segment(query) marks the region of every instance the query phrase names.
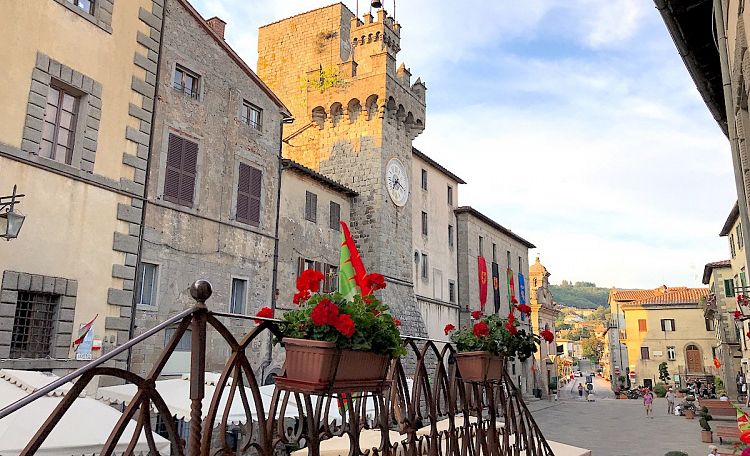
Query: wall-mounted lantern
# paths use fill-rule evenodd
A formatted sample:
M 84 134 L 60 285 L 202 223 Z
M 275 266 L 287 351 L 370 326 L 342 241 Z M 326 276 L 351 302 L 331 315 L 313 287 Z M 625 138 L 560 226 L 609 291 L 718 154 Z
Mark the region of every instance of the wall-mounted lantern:
M 16 193 L 16 186 L 14 185 L 12 194 L 9 196 L 0 196 L 0 236 L 8 241 L 17 238 L 22 226 L 26 217 L 15 209 L 15 205 L 20 203 L 19 199 L 26 195 Z

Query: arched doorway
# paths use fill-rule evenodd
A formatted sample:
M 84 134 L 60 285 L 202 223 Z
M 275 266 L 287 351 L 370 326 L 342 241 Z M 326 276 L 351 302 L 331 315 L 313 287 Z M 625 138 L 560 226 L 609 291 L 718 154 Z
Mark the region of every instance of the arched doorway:
M 698 373 L 703 372 L 703 365 L 701 353 L 699 347 L 695 345 L 691 344 L 686 347 L 685 351 L 686 355 L 686 359 L 687 371 L 690 373 Z

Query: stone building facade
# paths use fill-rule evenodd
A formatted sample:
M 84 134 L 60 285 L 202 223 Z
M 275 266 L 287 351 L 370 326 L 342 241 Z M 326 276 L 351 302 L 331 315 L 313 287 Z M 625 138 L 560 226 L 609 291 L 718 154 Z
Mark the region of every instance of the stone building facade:
M 458 275 L 456 235 L 457 224 L 454 210 L 457 206 L 459 184 L 466 184 L 463 180 L 420 151 L 415 148 L 413 152 L 411 173 L 412 215 L 412 234 L 414 254 L 413 283 L 418 304 L 429 337 L 438 340 L 445 339 L 444 328 L 447 323 L 458 325 Z
M 549 287 L 549 280 L 550 274 L 545 266 L 540 262 L 540 258 L 536 257 L 534 264 L 529 267 L 529 304 L 532 310 L 531 318 L 533 332 L 537 334 L 546 329 L 556 334 L 555 323 L 559 312 L 555 307 L 553 296 Z M 549 390 L 550 384 L 555 381 L 559 371 L 557 364 L 560 360 L 554 358 L 557 354 L 557 340 L 548 343 L 542 340 L 538 351 L 535 356 L 536 363 L 535 370 L 535 385 L 546 395 Z
M 80 366 L 84 360 L 129 340 L 134 272 L 137 258 L 154 98 L 155 68 L 158 59 L 163 0 L 105 0 L 79 3 L 69 0 L 3 3 L 0 30 L 4 45 L 0 49 L 3 65 L 2 104 L 0 130 L 0 195 L 9 195 L 14 185 L 25 196 L 16 208 L 27 217 L 18 238 L 2 246 L 0 253 L 1 290 L 0 295 L 0 367 L 63 372 Z M 81 326 L 95 318 L 92 333 L 102 350 L 74 352 L 71 348 Z M 125 366 L 124 355 L 116 364 Z
M 142 333 L 195 303 L 189 295 L 189 285 L 198 278 L 208 279 L 213 285 L 213 294 L 208 304 L 213 311 L 252 316 L 273 300 L 274 251 L 278 204 L 281 122 L 288 112 L 282 103 L 223 39 L 224 22 L 217 18 L 206 20 L 185 0 L 169 0 L 165 9 L 154 127 L 153 150 L 149 164 L 148 191 L 141 261 L 136 279 L 136 297 L 137 307 L 136 334 Z M 142 374 L 154 361 L 170 335 L 168 330 L 165 336 L 151 338 L 149 344 L 134 350 L 131 369 Z M 207 344 L 207 369 L 216 370 L 224 366 L 230 350 L 216 332 L 210 332 Z M 186 371 L 189 365 L 189 343 L 186 337 L 164 373 L 176 374 Z M 253 323 L 239 318 L 223 318 L 223 322 L 237 336 L 245 334 Z
M 400 46 L 400 25 L 382 9 L 377 11 L 377 18 L 367 13 L 361 21 L 344 4 L 340 3 L 304 13 L 261 27 L 259 34 L 258 74 L 279 96 L 290 109 L 297 121 L 293 127 L 285 129 L 284 156 L 355 190 L 358 194 L 352 204 L 351 227 L 367 269 L 385 275 L 388 285 L 381 298 L 392 305 L 395 315 L 402 321 L 405 334 L 423 336 L 427 334 L 414 292 L 413 273 L 412 228 L 413 199 L 409 194 L 413 139 L 425 128 L 425 85 L 419 80 L 412 83 L 410 72 L 402 65 L 396 68 L 396 59 Z
M 513 296 L 521 303 L 529 304 L 528 285 L 529 273 L 528 250 L 536 247 L 528 241 L 504 227 L 470 206 L 463 206 L 455 209 L 457 228 L 457 247 L 459 291 L 458 300 L 460 309 L 459 320 L 462 326 L 469 324 L 471 311 L 483 310 L 485 314 L 496 313 L 504 317 L 509 313 Z M 522 363 L 517 360 L 509 365 L 510 372 L 523 393 L 531 393 L 534 387 L 533 362 L 530 358 Z M 520 323 L 527 332 L 531 330 L 530 319 L 526 319 Z M 485 262 L 487 277 L 481 277 L 480 262 Z M 480 299 L 482 287 L 486 293 L 486 302 L 483 309 Z

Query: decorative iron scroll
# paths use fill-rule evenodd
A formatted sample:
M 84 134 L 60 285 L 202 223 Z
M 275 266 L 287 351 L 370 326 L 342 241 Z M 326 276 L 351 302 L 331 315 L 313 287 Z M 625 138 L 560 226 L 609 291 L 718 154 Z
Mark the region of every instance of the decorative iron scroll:
M 388 376 L 390 386 L 381 394 L 364 394 L 354 391 L 336 395 L 312 396 L 275 389 L 270 404 L 264 404 L 250 356 L 252 342 L 271 334 L 280 339 L 279 320 L 242 317 L 262 321 L 238 341 L 219 319 L 228 315 L 209 311 L 205 304 L 211 293 L 210 283 L 200 280 L 189 289 L 197 305 L 169 319 L 98 359 L 1 410 L 2 419 L 69 381 L 76 383 L 40 428 L 21 454 L 33 455 L 87 385 L 98 376 L 114 378 L 137 386 L 137 392 L 127 405 L 99 454 L 112 455 L 118 442 L 129 441 L 128 449 L 122 454 L 133 454 L 139 437 L 145 434 L 151 454 L 159 454 L 154 438 L 155 416 L 160 417 L 162 435 L 171 441 L 171 455 L 242 455 L 278 456 L 303 447 L 309 456 L 333 455 L 326 447 L 335 440 L 348 439 L 348 456 L 372 455 L 439 456 L 499 456 L 503 455 L 552 456 L 552 451 L 507 372 L 501 381 L 488 383 L 464 383 L 458 375 L 453 358 L 455 350 L 451 344 L 416 338 L 403 339 L 409 355 L 393 361 Z M 180 439 L 176 418 L 156 388 L 156 382 L 181 338 L 189 329 L 192 337 L 190 383 L 191 407 L 187 440 Z M 104 366 L 107 361 L 169 327 L 176 329 L 150 372 L 144 378 L 126 370 Z M 208 327 L 218 332 L 232 351 L 217 382 L 208 408 L 204 413 L 206 346 Z M 230 407 L 238 401 L 243 405 L 245 421 L 240 426 L 241 440 L 232 446 L 225 437 L 232 424 L 229 419 Z M 133 419 L 136 423 L 133 435 L 122 435 Z M 366 435 L 370 444 L 361 443 Z

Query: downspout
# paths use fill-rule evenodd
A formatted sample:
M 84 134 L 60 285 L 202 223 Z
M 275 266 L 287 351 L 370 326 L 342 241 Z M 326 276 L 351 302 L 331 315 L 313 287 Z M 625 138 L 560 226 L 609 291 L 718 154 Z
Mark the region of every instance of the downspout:
M 159 87 L 164 37 L 164 30 L 166 21 L 167 13 L 166 9 L 167 5 L 165 0 L 160 28 L 159 50 L 156 69 L 155 80 L 155 88 L 152 106 L 152 111 L 150 132 L 148 150 L 149 152 L 146 161 L 146 170 L 144 183 L 143 204 L 140 223 L 137 254 L 135 270 L 134 285 L 128 338 L 131 339 L 134 337 L 138 298 L 137 287 L 139 283 L 138 276 L 138 272 L 142 259 L 143 242 L 145 229 L 146 213 L 148 202 L 148 190 L 150 178 L 155 133 L 157 102 L 159 95 Z M 126 365 L 128 371 L 131 371 L 132 348 L 128 350 Z
M 731 77 L 728 62 L 727 39 L 725 29 L 724 18 L 721 0 L 713 0 L 713 10 L 717 36 L 725 107 L 726 111 L 728 132 L 738 201 L 738 205 L 743 238 L 747 240 L 750 233 L 750 220 L 748 216 L 748 204 L 740 155 L 739 139 L 737 134 L 735 109 L 732 97 Z M 746 268 L 750 263 L 750 248 L 744 248 Z
M 284 142 L 283 133 L 284 124 L 294 122 L 293 118 L 282 112 L 282 117 L 279 122 L 279 137 L 277 175 L 276 214 L 275 222 L 274 245 L 271 296 L 271 308 L 274 314 L 277 306 L 278 263 L 279 261 L 279 232 L 281 191 L 282 183 L 283 161 L 282 151 Z M 271 365 L 272 360 L 273 336 L 269 331 L 266 354 L 265 358 L 260 367 L 261 376 L 260 383 L 265 385 L 266 369 Z

